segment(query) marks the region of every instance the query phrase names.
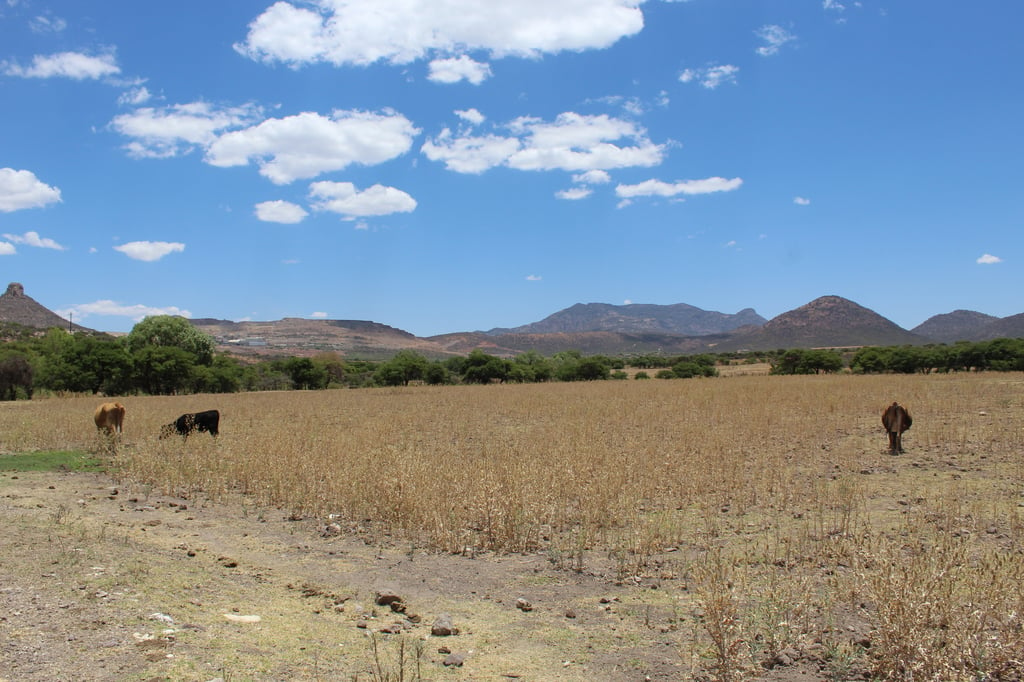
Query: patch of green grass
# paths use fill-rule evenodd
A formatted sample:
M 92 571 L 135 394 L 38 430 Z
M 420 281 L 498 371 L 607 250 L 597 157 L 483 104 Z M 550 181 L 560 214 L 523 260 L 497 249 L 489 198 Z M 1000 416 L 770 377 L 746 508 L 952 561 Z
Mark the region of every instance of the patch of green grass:
M 91 453 L 80 451 L 54 450 L 0 455 L 0 471 L 60 471 L 64 470 L 73 471 L 100 471 L 104 469 L 104 462 Z

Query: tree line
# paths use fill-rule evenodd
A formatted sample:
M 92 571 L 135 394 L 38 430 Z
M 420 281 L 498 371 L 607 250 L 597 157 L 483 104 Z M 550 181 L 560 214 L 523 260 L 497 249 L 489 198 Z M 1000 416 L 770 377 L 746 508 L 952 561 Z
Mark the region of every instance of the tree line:
M 739 363 L 770 363 L 772 374 L 859 373 L 919 373 L 961 371 L 1024 371 L 1024 339 L 998 339 L 993 341 L 921 346 L 866 347 L 853 351 L 822 349 L 780 349 L 769 351 L 682 355 L 643 354 L 627 356 L 585 355 L 570 349 L 547 357 L 532 350 L 507 359 L 477 349 L 466 355 L 434 361 L 412 350 L 403 350 L 387 361 L 350 360 L 330 351 L 310 357 L 287 357 L 248 362 L 215 350 L 215 339 L 193 327 L 184 317 L 154 316 L 139 322 L 126 336 L 93 335 L 54 328 L 39 337 L 35 331 L 8 325 L 0 352 L 0 401 L 31 397 L 36 391 L 114 395 L 208 393 L 272 390 L 312 390 L 347 387 L 400 386 L 418 383 L 435 385 L 580 381 L 627 379 L 632 367 L 635 379 L 662 379 L 717 377 L 720 366 Z

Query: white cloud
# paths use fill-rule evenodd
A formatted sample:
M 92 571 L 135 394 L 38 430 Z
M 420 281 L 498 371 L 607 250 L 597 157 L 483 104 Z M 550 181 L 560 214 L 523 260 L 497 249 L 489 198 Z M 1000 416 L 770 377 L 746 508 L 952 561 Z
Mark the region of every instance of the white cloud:
M 509 158 L 509 166 L 524 170 L 548 170 L 557 169 L 577 171 L 656 165 L 662 161 L 663 146 L 652 143 L 646 136 L 646 132 L 632 122 L 603 115 L 589 116 L 565 111 L 550 123 L 527 117 L 514 120 L 509 128 L 523 136 L 524 147 Z M 611 143 L 622 140 L 635 143 L 634 146 L 618 146 Z
M 810 204 L 811 200 L 804 197 L 798 196 L 793 198 L 793 203 L 802 206 L 806 206 Z
M 65 251 L 66 248 L 50 238 L 42 238 L 36 231 L 27 231 L 24 235 L 4 234 L 5 238 L 16 244 L 22 244 L 35 247 Z
M 426 141 L 421 148 L 422 153 L 429 159 L 435 161 L 443 161 L 447 169 L 461 173 L 478 174 L 504 163 L 521 147 L 518 139 L 494 135 L 478 136 L 454 136 L 449 129 L 444 129 L 435 139 Z
M 188 318 L 192 316 L 191 312 L 174 306 L 164 307 L 156 307 L 139 304 L 127 305 L 110 300 L 100 300 L 90 303 L 76 304 L 64 309 L 54 311 L 60 316 L 70 320 L 72 315 L 75 319 L 82 320 L 91 315 L 127 317 L 135 321 L 140 321 L 148 316 L 165 315 L 174 315 Z
M 580 200 L 588 197 L 592 194 L 593 190 L 585 187 L 578 187 L 559 191 L 555 193 L 555 196 L 560 199 L 569 200 Z
M 528 281 L 540 281 L 543 279 L 542 276 L 536 275 L 528 275 L 525 279 Z
M 684 83 L 697 82 L 703 87 L 707 89 L 715 89 L 724 83 L 736 83 L 739 67 L 732 65 L 713 65 L 699 69 L 686 69 L 679 75 L 679 80 Z
M 463 120 L 472 125 L 480 125 L 486 120 L 485 116 L 475 108 L 471 108 L 466 110 L 456 110 L 454 113 Z
M 996 256 L 986 253 L 977 259 L 976 262 L 979 264 L 994 264 L 1001 263 L 1002 259 Z
M 334 212 L 348 218 L 387 215 L 402 212 L 412 212 L 418 203 L 408 194 L 398 189 L 377 184 L 360 193 L 352 183 L 323 181 L 310 184 L 310 196 L 314 200 L 313 209 Z
M 742 178 L 727 179 L 719 177 L 710 177 L 710 178 L 669 183 L 654 179 L 649 180 L 633 185 L 620 184 L 616 188 L 616 195 L 622 198 L 629 198 L 649 196 L 674 197 L 680 195 L 697 195 L 717 192 L 732 191 L 739 188 L 742 184 Z
M 392 159 L 408 151 L 414 138 L 419 132 L 407 118 L 391 110 L 380 113 L 357 111 L 335 111 L 330 118 L 311 112 L 275 119 L 268 119 L 252 127 L 223 134 L 207 149 L 206 162 L 221 167 L 246 165 L 253 159 L 260 167 L 260 173 L 276 184 L 286 184 L 298 179 L 314 177 L 324 172 L 341 170 L 354 163 L 373 165 Z
M 515 119 L 506 126 L 514 136 L 456 136 L 447 128 L 434 139 L 426 141 L 421 150 L 429 159 L 444 162 L 449 170 L 465 173 L 478 173 L 502 165 L 521 170 L 561 170 L 582 172 L 617 168 L 656 165 L 662 161 L 665 146 L 655 144 L 647 138 L 646 131 L 629 121 L 604 115 L 588 116 L 566 111 L 549 123 L 529 116 Z
M 184 251 L 185 245 L 181 243 L 164 242 L 160 241 L 153 242 L 147 241 L 136 241 L 113 247 L 113 249 L 122 253 L 133 259 L 148 262 L 156 261 L 171 253 Z
M 47 78 L 62 77 L 76 80 L 97 79 L 118 74 L 121 70 L 116 64 L 113 53 L 96 56 L 73 52 L 63 52 L 58 54 L 34 56 L 30 67 L 7 62 L 0 63 L 0 67 L 5 75 L 29 78 Z
M 592 170 L 582 173 L 573 175 L 572 180 L 574 183 L 591 185 L 602 184 L 608 184 L 611 180 L 611 176 L 606 171 L 600 170 Z
M 326 319 L 329 315 L 325 312 L 314 312 L 311 314 L 311 318 L 316 319 Z
M 152 99 L 152 95 L 146 87 L 141 86 L 131 88 L 119 96 L 118 103 L 123 106 L 139 106 Z
M 281 62 L 294 66 L 324 61 L 335 65 L 366 65 L 381 61 L 404 65 L 415 60 L 481 50 L 496 58 L 515 56 L 533 58 L 566 50 L 604 49 L 622 38 L 640 32 L 644 20 L 638 5 L 644 0 L 518 0 L 514 3 L 467 0 L 315 0 L 298 5 L 283 1 L 276 2 L 250 23 L 246 41 L 235 45 L 235 50 L 252 59 L 270 63 Z
M 296 224 L 300 222 L 308 216 L 308 212 L 300 206 L 293 203 L 281 200 L 275 200 L 262 202 L 255 205 L 255 214 L 259 220 L 267 222 L 274 222 L 284 224 Z
M 428 80 L 440 83 L 450 84 L 465 80 L 477 86 L 492 75 L 489 64 L 478 62 L 464 55 L 454 58 L 437 59 L 430 62 Z
M 6 242 L 0 242 L 0 256 L 5 255 L 12 255 L 16 254 L 16 249 L 14 245 L 10 243 Z
M 31 30 L 37 34 L 60 33 L 64 31 L 67 27 L 67 22 L 63 18 L 40 15 L 30 20 L 29 25 Z
M 756 49 L 756 53 L 762 56 L 772 56 L 778 53 L 782 46 L 794 40 L 797 37 L 780 26 L 776 25 L 764 25 L 754 33 L 766 44 Z
M 166 158 L 189 152 L 198 147 L 206 147 L 216 141 L 218 132 L 228 129 L 250 124 L 259 114 L 259 109 L 253 105 L 225 108 L 201 102 L 173 105 L 161 108 L 144 107 L 129 113 L 116 116 L 110 124 L 114 130 L 124 136 L 133 139 L 125 147 L 131 156 L 138 158 Z
M 31 171 L 8 168 L 0 168 L 0 212 L 10 212 L 29 208 L 42 207 L 48 204 L 61 202 L 61 193 L 59 189 L 50 186 L 40 181 Z

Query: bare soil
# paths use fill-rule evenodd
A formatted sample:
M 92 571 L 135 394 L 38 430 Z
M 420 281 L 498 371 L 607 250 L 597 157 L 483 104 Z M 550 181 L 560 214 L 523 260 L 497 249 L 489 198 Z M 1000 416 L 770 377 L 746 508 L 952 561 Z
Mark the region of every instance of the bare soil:
M 325 520 L 289 518 L 282 510 L 254 508 L 242 499 L 226 503 L 151 494 L 96 473 L 3 473 L 0 477 L 0 511 L 6 532 L 0 533 L 0 682 L 30 680 L 316 680 L 320 679 L 583 680 L 666 680 L 707 679 L 708 657 L 692 644 L 699 614 L 684 581 L 672 572 L 616 581 L 614 561 L 593 556 L 582 573 L 557 565 L 548 555 L 446 555 L 422 553 L 399 542 L 375 547 Z M 765 673 L 764 680 L 827 680 L 807 658 Z M 434 636 L 431 628 L 442 614 L 449 614 L 458 635 Z M 400 597 L 396 610 L 376 603 L 380 594 Z

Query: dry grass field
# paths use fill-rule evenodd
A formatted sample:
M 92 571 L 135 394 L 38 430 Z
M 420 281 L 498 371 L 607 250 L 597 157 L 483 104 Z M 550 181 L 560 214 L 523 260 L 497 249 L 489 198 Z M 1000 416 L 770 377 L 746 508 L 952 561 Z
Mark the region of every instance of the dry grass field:
M 215 510 L 223 509 L 220 543 L 234 531 L 234 551 L 264 569 L 244 575 L 254 590 L 267 583 L 265 609 L 278 611 L 284 630 L 232 637 L 220 622 L 176 635 L 180 656 L 162 654 L 118 669 L 148 679 L 316 679 L 859 679 L 942 680 L 1019 679 L 1024 661 L 1024 523 L 1024 374 L 775 377 L 739 375 L 715 379 L 384 389 L 122 398 L 128 409 L 123 443 L 107 449 L 90 423 L 95 397 L 0 404 L 0 458 L 41 449 L 101 452 L 120 492 L 54 508 L 27 488 L 45 483 L 60 491 L 74 485 L 28 474 L 0 477 L 0 512 L 21 529 L 0 544 L 0 577 L 15 584 L 68 567 L 66 543 L 95 543 L 92 552 L 137 550 L 185 517 L 204 523 L 202 532 L 181 528 L 172 545 L 129 556 L 119 584 L 143 603 L 159 590 L 197 621 L 204 616 L 183 594 L 225 582 L 202 602 L 220 604 L 238 576 L 210 549 L 210 562 L 222 573 L 197 576 L 183 555 L 203 543 L 213 547 Z M 367 594 L 390 581 L 425 610 L 445 608 L 464 622 L 463 633 L 444 640 L 430 636 L 431 614 L 402 634 L 378 634 L 389 619 Z M 309 568 L 317 602 L 335 597 L 313 632 L 309 608 L 293 614 L 273 599 L 274 574 L 297 576 L 315 559 L 345 556 L 351 572 Z M 158 440 L 159 427 L 183 412 L 220 408 L 222 435 Z M 879 413 L 896 399 L 915 417 L 901 457 L 888 455 Z M 0 664 L 30 650 L 31 628 L 0 616 L 0 633 L 15 634 L 26 647 L 6 650 Z M 126 511 L 125 492 L 169 519 L 147 528 Z M 463 667 L 443 667 L 439 645 L 469 650 Z M 30 563 L 12 557 L 39 551 L 58 568 L 24 572 Z M 534 613 L 513 607 L 517 596 L 537 594 Z M 183 576 L 156 578 L 165 561 L 168 571 L 181 563 Z M 78 679 L 104 679 L 96 672 L 78 668 Z M 39 662 L 49 679 L 59 663 Z M 105 504 L 111 517 L 89 520 Z M 292 639 L 321 643 L 307 649 Z

